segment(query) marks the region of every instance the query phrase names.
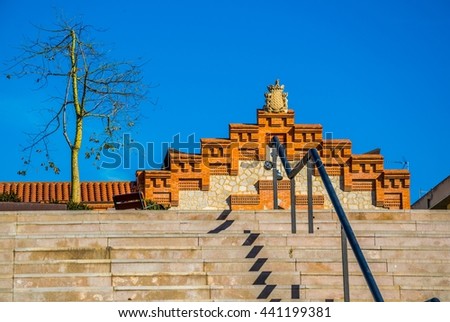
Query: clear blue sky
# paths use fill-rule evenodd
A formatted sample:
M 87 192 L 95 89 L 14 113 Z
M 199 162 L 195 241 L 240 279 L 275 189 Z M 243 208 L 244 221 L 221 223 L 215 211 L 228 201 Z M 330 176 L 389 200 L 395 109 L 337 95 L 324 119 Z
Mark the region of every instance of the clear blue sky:
M 296 123 L 319 123 L 336 138 L 352 139 L 354 153 L 363 153 L 379 146 L 385 157 L 385 168 L 401 168 L 404 160 L 410 163 L 412 202 L 417 199 L 421 190 L 428 190 L 450 174 L 449 116 L 450 104 L 450 2 L 435 0 L 422 1 L 406 0 L 349 1 L 294 0 L 286 1 L 196 1 L 102 1 L 84 0 L 72 1 L 44 0 L 38 1 L 0 0 L 0 25 L 1 63 L 19 53 L 16 49 L 26 37 L 36 37 L 34 24 L 50 27 L 61 12 L 67 17 L 82 16 L 84 22 L 107 30 L 93 36 L 111 50 L 111 57 L 119 59 L 133 59 L 141 57 L 149 61 L 144 69 L 146 81 L 156 85 L 149 94 L 156 105 L 146 102 L 141 107 L 145 117 L 131 137 L 142 143 L 155 142 L 154 160 L 160 162 L 163 142 L 171 142 L 177 133 L 185 141 L 194 132 L 197 140 L 203 137 L 228 137 L 228 123 L 255 123 L 256 109 L 263 107 L 265 87 L 279 77 L 289 95 L 289 107 L 296 111 Z M 35 165 L 24 178 L 15 173 L 22 168 L 20 148 L 27 140 L 25 132 L 29 132 L 43 122 L 46 98 L 55 94 L 52 87 L 37 92 L 31 79 L 7 80 L 3 72 L 0 81 L 0 127 L 3 151 L 0 161 L 0 181 L 56 181 L 69 180 L 69 152 L 60 135 L 53 138 L 51 147 L 62 170 L 61 174 L 57 176 Z M 130 169 L 96 170 L 89 161 L 82 161 L 81 180 L 132 180 L 138 165 L 136 158 L 131 158 Z

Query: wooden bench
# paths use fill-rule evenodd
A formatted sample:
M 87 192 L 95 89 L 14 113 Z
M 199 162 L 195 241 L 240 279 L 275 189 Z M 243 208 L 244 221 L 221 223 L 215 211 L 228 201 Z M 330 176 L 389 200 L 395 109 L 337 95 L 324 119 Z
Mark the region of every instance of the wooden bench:
M 138 191 L 140 192 L 134 192 L 126 194 L 117 195 L 113 196 L 114 206 L 116 210 L 133 209 L 146 209 L 146 205 L 142 192 Z

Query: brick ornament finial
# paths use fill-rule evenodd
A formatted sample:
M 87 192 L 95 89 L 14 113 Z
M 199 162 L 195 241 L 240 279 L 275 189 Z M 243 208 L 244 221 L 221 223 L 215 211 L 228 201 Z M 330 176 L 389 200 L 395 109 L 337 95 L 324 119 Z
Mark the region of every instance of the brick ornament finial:
M 284 91 L 284 85 L 280 85 L 278 78 L 274 85 L 270 85 L 266 88 L 268 88 L 269 92 L 265 93 L 265 102 L 264 111 L 272 113 L 286 113 L 288 110 L 288 101 L 287 99 L 288 93 Z

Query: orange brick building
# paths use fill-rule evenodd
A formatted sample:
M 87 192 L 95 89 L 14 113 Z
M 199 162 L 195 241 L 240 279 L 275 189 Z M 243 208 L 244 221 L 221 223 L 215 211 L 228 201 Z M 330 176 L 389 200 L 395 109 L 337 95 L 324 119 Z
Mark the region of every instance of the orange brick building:
M 137 172 L 137 184 L 147 198 L 182 209 L 234 209 L 249 210 L 273 208 L 272 185 L 272 172 L 263 169 L 263 163 L 267 158 L 267 146 L 275 134 L 285 146 L 290 163 L 301 160 L 310 148 L 318 149 L 327 171 L 332 177 L 344 207 L 352 209 L 369 208 L 408 209 L 410 205 L 409 181 L 411 176 L 407 170 L 384 170 L 382 155 L 374 153 L 362 154 L 352 154 L 352 142 L 347 139 L 324 139 L 322 126 L 318 124 L 295 124 L 294 111 L 287 108 L 287 95 L 284 91 L 284 86 L 277 82 L 273 85 L 268 86 L 269 91 L 266 95 L 266 106 L 257 111 L 256 124 L 229 124 L 229 139 L 201 139 L 201 154 L 191 154 L 170 150 L 166 157 L 166 167 L 162 170 L 146 170 Z M 316 208 L 328 208 L 330 203 L 318 178 L 315 179 L 314 202 Z M 280 205 L 288 207 L 290 203 L 290 181 L 281 179 L 278 183 Z M 298 208 L 305 208 L 307 204 L 305 175 L 299 175 L 296 184 L 298 188 L 297 202 Z
M 265 170 L 263 165 L 268 153 L 268 145 L 272 137 L 276 135 L 285 146 L 288 158 L 292 164 L 300 160 L 310 148 L 317 148 L 344 208 L 351 209 L 410 209 L 410 194 L 409 187 L 410 175 L 408 170 L 384 170 L 384 158 L 379 153 L 353 154 L 351 141 L 347 139 L 327 139 L 323 137 L 323 127 L 319 124 L 296 124 L 293 110 L 288 109 L 287 96 L 283 86 L 278 81 L 268 87 L 265 106 L 257 111 L 256 124 L 229 124 L 229 137 L 225 139 L 205 138 L 201 140 L 201 154 L 185 153 L 171 149 L 166 155 L 164 168 L 160 170 L 137 170 L 136 175 L 136 182 L 82 183 L 82 200 L 98 208 L 112 207 L 112 195 L 141 189 L 147 199 L 181 209 L 220 209 L 243 210 L 273 209 L 272 184 L 272 171 Z M 1 183 L 0 192 L 16 192 L 23 201 L 46 202 L 53 200 L 66 201 L 68 197 L 68 183 Z M 313 199 L 314 207 L 320 209 L 332 208 L 316 171 L 313 183 Z M 297 208 L 302 209 L 307 207 L 306 186 L 306 168 L 296 178 Z M 285 179 L 278 182 L 280 208 L 290 208 L 290 181 Z

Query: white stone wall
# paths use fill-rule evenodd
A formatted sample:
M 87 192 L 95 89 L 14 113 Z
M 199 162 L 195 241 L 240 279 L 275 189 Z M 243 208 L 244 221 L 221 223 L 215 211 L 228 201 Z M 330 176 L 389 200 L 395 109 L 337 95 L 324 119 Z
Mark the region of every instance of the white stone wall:
M 370 191 L 344 192 L 341 188 L 341 176 L 330 176 L 330 180 L 335 189 L 337 195 L 344 209 L 354 210 L 359 209 L 379 209 L 379 207 L 374 206 L 373 202 L 374 198 L 374 192 Z M 313 194 L 320 194 L 324 195 L 324 209 L 333 209 L 331 201 L 320 177 L 321 176 L 313 176 Z M 305 167 L 296 177 L 296 192 L 302 194 L 307 194 L 307 172 Z
M 272 171 L 264 169 L 262 161 L 239 161 L 239 172 L 238 176 L 216 175 L 210 177 L 210 191 L 179 191 L 179 206 L 173 209 L 196 210 L 216 210 L 229 209 L 229 198 L 231 194 L 257 194 L 256 184 L 260 180 L 272 180 Z M 379 209 L 373 205 L 373 193 L 369 191 L 359 192 L 345 192 L 340 189 L 340 183 L 341 177 L 337 176 L 331 176 L 330 178 L 344 209 L 354 210 L 355 209 Z M 321 177 L 313 177 L 313 194 L 322 194 L 325 196 L 324 209 L 331 209 L 332 205 L 320 178 Z M 307 194 L 306 167 L 296 176 L 296 190 L 298 194 Z M 278 163 L 278 169 L 282 168 Z
M 239 172 L 238 176 L 220 175 L 214 175 L 210 177 L 210 191 L 179 191 L 179 206 L 175 209 L 184 209 L 188 210 L 193 209 L 210 210 L 225 209 L 229 209 L 228 199 L 231 194 L 257 194 L 256 184 L 260 180 L 272 180 L 272 172 L 264 169 L 263 162 L 257 161 L 239 161 Z

